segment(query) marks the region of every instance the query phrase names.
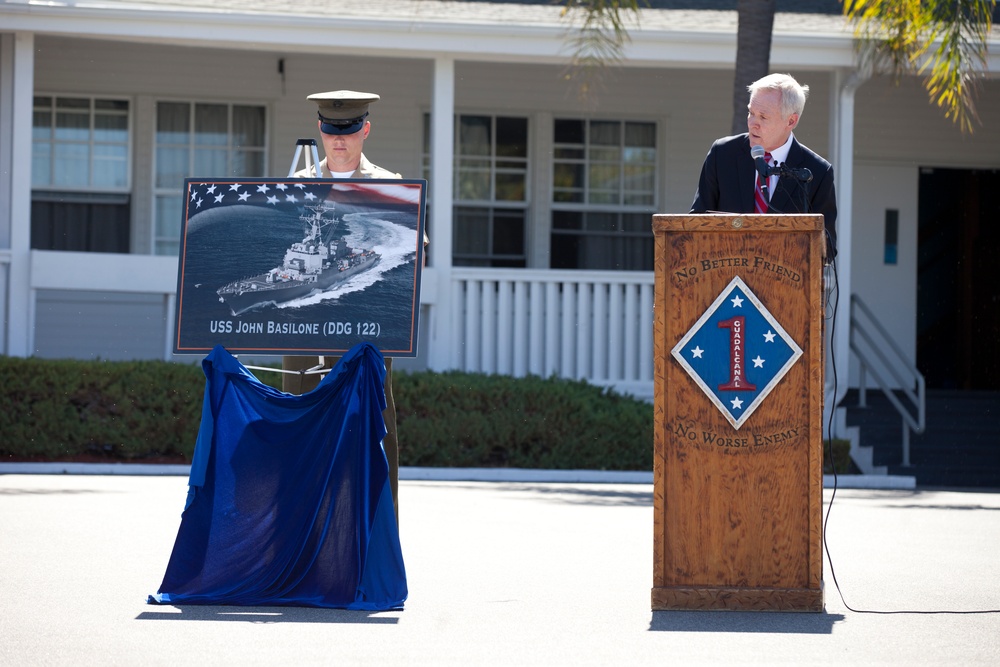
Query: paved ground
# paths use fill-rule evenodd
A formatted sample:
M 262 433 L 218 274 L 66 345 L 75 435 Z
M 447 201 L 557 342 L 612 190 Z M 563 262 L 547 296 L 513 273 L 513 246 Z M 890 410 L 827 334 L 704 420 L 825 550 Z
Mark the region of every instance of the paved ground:
M 651 612 L 653 510 L 651 485 L 523 482 L 401 481 L 401 535 L 411 595 L 403 612 L 373 613 L 296 608 L 158 607 L 144 604 L 161 580 L 180 519 L 187 484 L 183 476 L 0 475 L 0 665 L 425 665 L 592 665 L 805 664 L 1000 665 L 1000 493 L 917 490 L 839 489 L 828 524 L 828 543 L 842 593 L 851 607 L 883 613 L 858 613 L 845 608 L 826 563 L 826 612 L 821 614 L 718 612 Z

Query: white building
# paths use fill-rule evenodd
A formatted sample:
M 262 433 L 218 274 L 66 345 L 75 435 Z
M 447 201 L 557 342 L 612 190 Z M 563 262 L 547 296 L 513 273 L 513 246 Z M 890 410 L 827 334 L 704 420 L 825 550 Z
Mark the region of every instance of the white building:
M 554 5 L 395 0 L 348 3 L 321 1 L 68 0 L 58 3 L 0 1 L 0 305 L 4 313 L 0 353 L 14 356 L 171 359 L 182 180 L 186 176 L 285 176 L 298 138 L 318 136 L 310 93 L 341 88 L 378 92 L 366 154 L 374 162 L 429 183 L 430 263 L 423 276 L 420 357 L 403 366 L 583 378 L 645 396 L 652 392 L 652 214 L 687 212 L 703 157 L 712 141 L 730 130 L 736 11 L 644 9 L 621 64 L 608 70 L 595 94 L 584 101 L 567 73 L 569 24 Z M 837 14 L 777 13 L 771 55 L 771 71 L 789 71 L 812 91 L 796 136 L 837 166 L 840 306 L 832 333 L 840 395 L 862 382 L 856 355 L 849 351 L 849 295 L 856 295 L 873 310 L 903 354 L 891 367 L 919 366 L 932 387 L 1000 390 L 1000 296 L 991 266 L 1000 249 L 1000 82 L 1000 31 L 994 30 L 975 134 L 965 136 L 929 102 L 919 80 L 892 81 L 858 74 L 851 30 Z

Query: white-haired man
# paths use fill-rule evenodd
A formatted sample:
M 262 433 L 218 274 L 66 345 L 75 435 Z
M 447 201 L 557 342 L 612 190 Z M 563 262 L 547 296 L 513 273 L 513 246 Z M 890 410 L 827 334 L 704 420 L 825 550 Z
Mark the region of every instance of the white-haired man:
M 796 140 L 793 133 L 803 111 L 809 89 L 787 74 L 770 74 L 747 86 L 751 94 L 748 108 L 747 133 L 721 138 L 712 145 L 702 167 L 698 187 L 691 208 L 692 214 L 714 211 L 738 213 L 818 213 L 823 215 L 827 238 L 827 261 L 836 255 L 836 226 L 837 210 L 833 167 L 829 162 Z M 769 166 L 784 165 L 786 175 L 772 174 L 763 188 L 757 189 L 758 172 L 751 151 L 756 146 L 762 147 Z M 811 175 L 811 181 L 802 177 L 806 168 Z

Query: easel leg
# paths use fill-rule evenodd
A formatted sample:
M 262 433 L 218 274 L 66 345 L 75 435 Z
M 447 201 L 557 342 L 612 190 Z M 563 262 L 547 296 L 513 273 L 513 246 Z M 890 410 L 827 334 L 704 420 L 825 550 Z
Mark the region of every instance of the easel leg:
M 398 512 L 398 445 L 396 425 L 396 414 L 392 390 L 392 358 L 385 358 L 386 373 L 385 380 L 385 388 L 386 406 L 383 415 L 387 431 L 383 444 L 389 468 L 390 484 L 398 526 L 399 517 Z

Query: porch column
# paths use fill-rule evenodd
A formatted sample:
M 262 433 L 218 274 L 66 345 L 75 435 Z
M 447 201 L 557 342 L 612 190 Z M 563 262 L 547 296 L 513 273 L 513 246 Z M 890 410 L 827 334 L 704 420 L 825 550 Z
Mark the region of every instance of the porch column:
M 30 231 L 33 85 L 34 63 L 34 34 L 29 32 L 0 34 L 0 304 L 4 325 L 0 331 L 0 353 L 12 356 L 27 356 L 31 353 L 34 310 L 30 284 Z
M 451 57 L 435 58 L 431 114 L 431 128 L 429 202 L 430 263 L 424 274 L 423 301 L 431 305 L 427 367 L 432 370 L 445 370 L 453 367 L 452 352 L 460 347 L 460 341 L 453 341 L 451 285 L 453 234 L 453 175 L 455 94 L 455 63 Z
M 843 398 L 848 390 L 849 372 L 850 308 L 852 263 L 854 106 L 856 90 L 867 78 L 857 71 L 835 70 L 831 76 L 831 141 L 838 203 L 836 277 L 827 270 L 827 278 L 835 284 L 838 291 L 830 293 L 831 301 L 836 301 L 835 326 L 828 341 L 830 355 L 827 361 L 824 424 L 829 424 L 830 413 Z M 846 411 L 839 410 L 834 425 L 834 437 L 846 437 Z M 833 394 L 834 371 L 837 379 L 836 395 Z M 832 310 L 833 302 L 827 312 Z

